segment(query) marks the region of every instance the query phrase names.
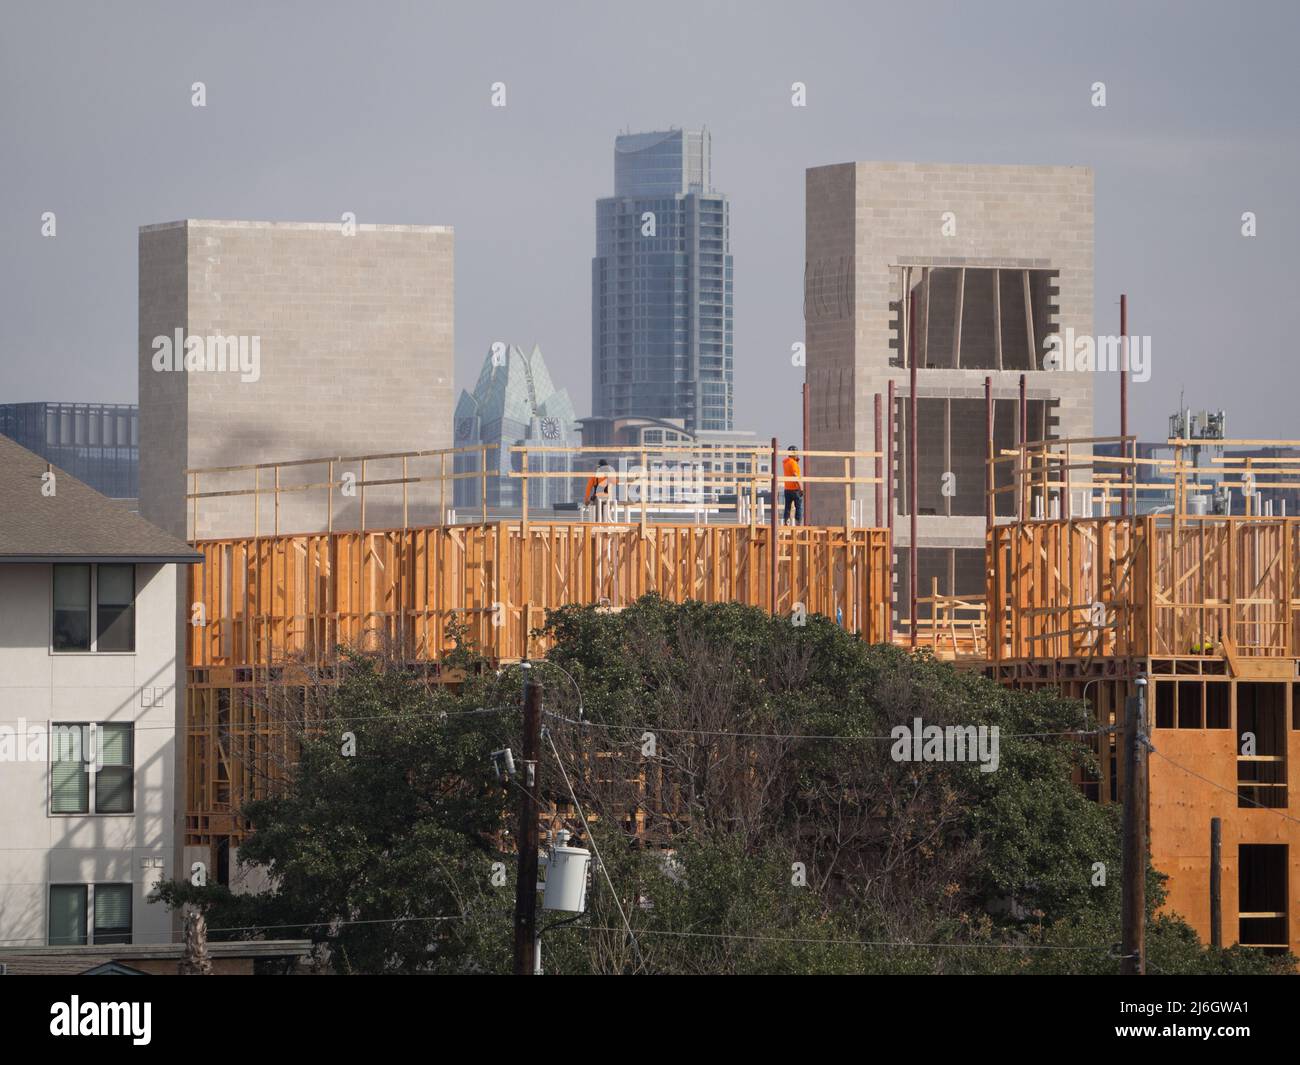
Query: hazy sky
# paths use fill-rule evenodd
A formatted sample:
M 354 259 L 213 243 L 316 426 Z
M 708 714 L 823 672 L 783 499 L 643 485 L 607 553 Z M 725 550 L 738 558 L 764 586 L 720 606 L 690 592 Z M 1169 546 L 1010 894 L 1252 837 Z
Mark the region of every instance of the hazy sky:
M 558 383 L 569 387 L 581 415 L 590 411 L 590 279 L 595 199 L 612 191 L 612 141 L 618 131 L 706 125 L 713 131 L 713 183 L 732 198 L 737 426 L 790 439 L 798 429 L 800 372 L 789 365 L 790 344 L 802 338 L 804 168 L 849 160 L 900 160 L 1088 165 L 1096 169 L 1096 327 L 1117 332 L 1118 293 L 1129 293 L 1131 330 L 1152 336 L 1153 378 L 1132 390 L 1137 432 L 1160 437 L 1184 387 L 1189 405 L 1226 407 L 1232 436 L 1296 437 L 1297 280 L 1287 248 L 1297 249 L 1298 141 L 1297 5 L 1290 3 L 744 3 L 492 2 L 462 3 L 0 2 L 0 400 L 135 401 L 137 227 L 183 217 L 331 221 L 352 210 L 361 222 L 450 224 L 456 228 L 456 388 L 472 383 L 493 339 L 542 347 Z M 1099 380 L 1097 431 L 1117 429 L 1116 380 Z M 790 107 L 790 84 L 807 83 L 808 107 Z M 489 86 L 505 81 L 509 106 L 491 108 Z M 207 108 L 190 106 L 192 82 L 206 82 Z M 44 211 L 57 213 L 57 238 L 40 236 Z M 1257 213 L 1258 236 L 1241 236 L 1242 212 Z M 1106 83 L 1107 107 L 1090 106 L 1092 82 Z

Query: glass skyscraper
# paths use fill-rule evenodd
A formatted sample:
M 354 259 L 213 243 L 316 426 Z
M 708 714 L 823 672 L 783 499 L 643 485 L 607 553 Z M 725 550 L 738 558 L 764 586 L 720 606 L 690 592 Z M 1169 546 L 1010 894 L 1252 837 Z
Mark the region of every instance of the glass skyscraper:
M 688 432 L 733 430 L 733 271 L 729 237 L 729 204 L 726 196 L 711 188 L 711 140 L 708 131 L 673 130 L 616 137 L 614 196 L 597 200 L 597 248 L 592 267 L 593 413 L 600 418 L 645 417 L 680 420 Z

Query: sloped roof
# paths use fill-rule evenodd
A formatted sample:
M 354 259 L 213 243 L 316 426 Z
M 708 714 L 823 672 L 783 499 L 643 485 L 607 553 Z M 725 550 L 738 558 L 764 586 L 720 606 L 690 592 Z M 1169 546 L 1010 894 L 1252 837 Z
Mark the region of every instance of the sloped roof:
M 198 562 L 202 557 L 189 546 L 71 476 L 6 437 L 0 436 L 0 562 Z M 43 475 L 52 468 L 55 474 L 53 495 L 42 493 Z

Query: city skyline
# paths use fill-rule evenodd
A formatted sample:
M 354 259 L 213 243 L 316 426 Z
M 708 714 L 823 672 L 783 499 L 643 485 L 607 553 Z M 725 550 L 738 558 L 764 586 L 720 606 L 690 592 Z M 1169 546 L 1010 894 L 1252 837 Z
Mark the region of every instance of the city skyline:
M 810 4 L 524 4 L 9 0 L 0 24 L 0 827 L 0 975 L 803 975 L 1031 977 L 1030 1025 L 1002 1042 L 1048 1044 L 1047 975 L 1207 976 L 1193 996 L 1127 982 L 1076 1007 L 1084 1036 L 1250 1039 L 1286 1022 L 1285 985 L 1218 981 L 1300 971 L 1300 480 L 1291 380 L 1298 129 L 1295 4 L 1186 2 Z M 239 1002 L 227 983 L 105 996 L 48 982 L 13 1010 L 19 1042 L 65 1036 L 182 1047 L 198 1029 L 266 1028 L 283 995 Z M 414 991 L 307 983 L 331 1047 L 421 1021 Z M 929 1038 L 936 1006 L 909 986 L 886 1000 L 888 1023 Z M 971 1015 L 994 1015 L 1006 985 L 962 982 Z
M 1132 389 L 1133 430 L 1157 439 L 1184 386 L 1189 404 L 1226 408 L 1231 431 L 1286 436 L 1289 396 L 1257 385 L 1283 375 L 1289 336 L 1300 322 L 1285 287 L 1285 250 L 1297 219 L 1286 178 L 1298 168 L 1285 53 L 1296 19 L 1286 8 L 1259 8 L 1249 25 L 1202 4 L 1171 20 L 1160 7 L 1112 7 L 1025 24 L 1006 11 L 966 21 L 955 10 L 924 25 L 931 73 L 914 80 L 906 50 L 883 46 L 918 33 L 921 17 L 835 5 L 759 17 L 691 7 L 690 29 L 648 24 L 630 53 L 616 50 L 624 22 L 613 13 L 518 13 L 518 34 L 490 49 L 495 20 L 479 14 L 409 11 L 393 19 L 325 6 L 305 25 L 237 6 L 216 21 L 190 10 L 160 8 L 147 20 L 59 4 L 14 10 L 4 42 L 0 126 L 10 149 L 0 161 L 8 239 L 0 253 L 0 280 L 8 294 L 0 338 L 0 399 L 134 402 L 134 236 L 139 225 L 184 217 L 332 221 L 351 211 L 360 222 L 452 225 L 458 232 L 456 387 L 472 382 L 480 354 L 495 341 L 525 335 L 556 355 L 551 369 L 585 408 L 590 345 L 591 202 L 609 191 L 608 140 L 617 130 L 707 126 L 727 149 L 713 174 L 744 222 L 734 252 L 745 266 L 736 304 L 736 424 L 789 438 L 798 433 L 800 369 L 790 364 L 791 345 L 802 341 L 803 181 L 806 167 L 864 159 L 1087 165 L 1097 174 L 1096 328 L 1117 328 L 1119 292 L 1128 292 L 1132 329 L 1153 338 L 1153 379 Z M 548 58 L 580 25 L 593 46 L 577 71 L 561 70 Z M 1117 386 L 1110 375 L 1098 380 L 1098 433 L 1115 431 Z M 376 77 L 349 62 L 360 34 L 391 57 Z M 461 40 L 435 72 L 415 58 L 426 40 Z M 1010 48 L 1018 63 L 990 69 L 981 56 Z M 791 107 L 791 85 L 807 85 L 807 107 Z M 1242 213 L 1255 212 L 1258 236 L 1242 237 Z M 57 237 L 41 237 L 43 213 L 57 216 Z M 507 106 L 491 107 L 493 83 L 505 83 Z M 206 107 L 191 106 L 192 84 L 206 84 Z M 1237 372 L 1243 349 L 1259 363 L 1254 374 Z M 1095 82 L 1108 86 L 1105 108 L 1091 104 Z M 1168 46 L 1151 55 L 1144 42 L 1159 36 Z M 663 78 L 668 61 L 685 73 Z

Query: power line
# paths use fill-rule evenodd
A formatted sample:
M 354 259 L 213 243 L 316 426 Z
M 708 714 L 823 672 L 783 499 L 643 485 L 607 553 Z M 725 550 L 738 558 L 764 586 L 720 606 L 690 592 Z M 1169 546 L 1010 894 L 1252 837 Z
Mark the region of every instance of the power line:
M 653 725 L 625 725 L 570 718 L 552 711 L 543 711 L 547 716 L 571 725 L 612 730 L 752 739 L 832 741 L 851 742 L 883 741 L 898 742 L 899 738 L 892 735 L 859 735 L 751 733 L 733 731 L 662 727 Z M 1092 730 L 1072 730 L 1060 732 L 1025 733 L 999 733 L 999 739 L 1078 737 L 1099 735 L 1115 731 L 1114 727 L 1105 727 Z M 958 728 L 998 726 L 965 726 L 949 726 Z M 935 722 L 935 727 L 945 728 Z
M 864 940 L 860 939 L 746 935 L 735 933 L 687 931 L 641 927 L 634 934 L 629 924 L 618 926 L 567 924 L 550 926 L 548 932 L 564 927 L 577 931 L 619 933 L 628 933 L 636 944 L 636 934 L 679 938 L 810 945 L 837 945 L 899 949 L 966 949 L 1016 951 L 1049 951 L 1114 954 L 1114 946 L 1093 945 L 1079 946 L 1048 944 L 919 942 L 903 940 Z M 291 923 L 276 925 L 256 925 L 209 928 L 208 932 L 263 931 L 299 928 L 359 926 L 427 922 L 465 921 L 464 915 L 444 915 L 440 916 Z M 43 939 L 35 938 L 0 941 L 0 947 L 31 943 L 45 944 Z M 160 943 L 174 944 L 181 941 L 169 939 Z
M 696 938 L 819 945 L 842 945 L 907 949 L 963 949 L 1022 950 L 1113 953 L 1114 946 L 1074 946 L 1047 944 L 949 943 L 871 940 L 832 938 L 757 936 L 728 933 L 694 932 L 658 929 L 643 927 L 638 930 L 642 934 L 689 938 Z M 595 925 L 573 925 L 573 930 L 613 932 L 623 932 L 621 928 Z
M 305 726 L 311 727 L 342 722 L 377 721 L 401 722 L 416 719 L 441 719 L 511 712 L 516 712 L 518 708 L 506 706 L 457 711 L 423 711 L 401 714 L 357 715 L 326 715 L 317 720 L 303 719 L 289 723 L 301 723 Z M 73 720 L 63 721 L 51 718 L 31 719 L 0 720 L 0 726 L 19 725 L 29 726 L 40 725 L 47 721 L 56 726 L 76 727 L 92 724 L 130 724 L 135 731 L 169 731 L 174 732 L 219 729 L 233 727 L 228 723 L 165 725 L 141 725 L 131 718 L 84 721 Z M 250 728 L 277 726 L 286 723 L 286 718 L 248 723 Z
M 1165 755 L 1153 746 L 1149 746 L 1150 751 L 1184 772 L 1228 794 L 1236 796 L 1239 801 L 1244 801 L 1259 809 L 1273 813 L 1292 823 L 1300 824 L 1300 819 L 1294 817 L 1279 809 L 1265 806 L 1256 800 L 1241 795 L 1240 791 L 1228 788 L 1177 762 Z

